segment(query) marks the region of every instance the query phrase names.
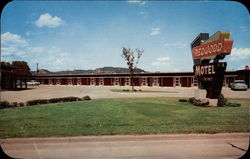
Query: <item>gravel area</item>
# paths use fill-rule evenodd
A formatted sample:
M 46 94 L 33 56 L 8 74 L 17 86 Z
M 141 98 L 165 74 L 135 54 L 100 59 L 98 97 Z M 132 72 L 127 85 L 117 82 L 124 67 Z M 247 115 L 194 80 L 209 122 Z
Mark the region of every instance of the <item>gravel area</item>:
M 27 90 L 10 91 L 4 90 L 1 91 L 1 101 L 6 100 L 10 102 L 25 102 L 29 100 L 36 99 L 46 99 L 58 97 L 66 97 L 71 96 L 82 97 L 88 95 L 93 99 L 112 98 L 136 98 L 141 97 L 139 98 L 156 97 L 195 97 L 195 90 L 197 90 L 197 87 L 186 88 L 182 87 L 144 87 L 146 86 L 140 87 L 135 87 L 135 89 L 147 90 L 158 91 L 168 91 L 163 93 L 155 92 L 137 92 L 133 93 L 123 92 L 113 92 L 109 89 L 129 89 L 132 87 L 121 86 L 123 87 L 117 86 L 76 86 L 70 85 L 65 86 L 59 85 L 42 85 L 38 86 L 29 86 Z M 235 98 L 250 99 L 250 88 L 246 91 L 233 91 L 229 88 L 223 88 L 222 92 L 226 98 Z

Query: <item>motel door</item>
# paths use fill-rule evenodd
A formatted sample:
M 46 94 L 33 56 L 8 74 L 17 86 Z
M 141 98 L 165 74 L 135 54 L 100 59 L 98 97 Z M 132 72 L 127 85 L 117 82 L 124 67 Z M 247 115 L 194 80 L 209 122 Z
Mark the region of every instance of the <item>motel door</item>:
M 192 81 L 191 77 L 181 77 L 181 86 L 184 87 L 191 87 L 191 79 Z

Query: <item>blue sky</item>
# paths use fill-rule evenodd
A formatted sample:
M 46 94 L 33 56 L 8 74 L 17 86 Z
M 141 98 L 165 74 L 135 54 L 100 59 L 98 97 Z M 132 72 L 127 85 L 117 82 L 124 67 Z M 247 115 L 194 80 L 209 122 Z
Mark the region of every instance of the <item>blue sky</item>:
M 227 70 L 235 70 L 244 68 L 245 65 L 250 65 L 250 21 L 249 14 L 246 8 L 238 2 L 226 1 L 214 2 L 216 1 L 194 2 L 143 1 L 76 1 L 72 2 L 66 1 L 34 1 L 30 2 L 26 1 L 14 1 L 4 7 L 1 17 L 1 61 L 7 61 L 22 60 L 27 61 L 32 70 L 36 70 L 36 63 L 39 62 L 39 68 L 52 71 L 82 69 L 93 69 L 107 66 L 126 67 L 126 63 L 121 56 L 123 47 L 128 47 L 132 49 L 138 48 L 144 50 L 144 52 L 138 65 L 138 67 L 148 71 L 172 72 L 179 71 L 192 71 L 193 63 L 191 53 L 190 44 L 197 35 L 202 32 L 206 32 L 211 35 L 218 31 L 231 31 L 231 37 L 234 41 L 232 53 L 224 59 L 228 64 Z

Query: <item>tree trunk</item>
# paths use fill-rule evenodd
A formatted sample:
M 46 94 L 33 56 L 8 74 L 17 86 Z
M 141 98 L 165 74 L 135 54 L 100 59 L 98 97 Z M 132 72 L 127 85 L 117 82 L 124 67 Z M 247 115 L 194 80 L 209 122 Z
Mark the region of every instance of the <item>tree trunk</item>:
M 133 76 L 133 72 L 131 72 L 130 75 L 131 83 L 132 91 L 134 91 L 134 87 Z
M 131 76 L 131 81 L 132 91 L 134 91 L 134 87 L 133 76 Z

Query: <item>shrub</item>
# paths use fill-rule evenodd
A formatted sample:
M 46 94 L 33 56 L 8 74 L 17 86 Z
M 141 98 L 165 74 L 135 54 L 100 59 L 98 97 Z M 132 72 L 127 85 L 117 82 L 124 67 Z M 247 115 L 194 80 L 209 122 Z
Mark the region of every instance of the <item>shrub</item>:
M 193 104 L 196 99 L 193 97 L 191 99 L 190 97 L 188 101 Z
M 187 102 L 187 100 L 185 99 L 179 99 L 179 102 Z
M 18 105 L 18 103 L 16 102 L 12 102 L 11 105 L 13 107 L 17 107 Z
M 65 102 L 80 101 L 83 99 L 76 97 L 63 97 L 61 98 L 52 98 L 47 101 L 50 103 L 54 103 Z
M 0 108 L 6 108 L 10 106 L 10 103 L 7 101 L 0 101 Z
M 124 89 L 121 91 L 129 91 L 129 89 Z
M 24 106 L 24 104 L 25 103 L 22 102 L 18 103 L 18 106 Z
M 219 94 L 218 99 L 218 100 L 217 106 L 225 106 L 227 103 L 227 99 L 225 99 L 223 94 Z
M 63 101 L 62 98 L 52 98 L 47 101 L 50 103 L 58 103 Z
M 48 102 L 48 100 L 46 99 L 39 99 L 35 100 L 31 100 L 26 102 L 26 105 L 29 106 L 40 104 L 47 104 Z
M 84 100 L 90 100 L 92 99 L 88 96 L 85 96 L 81 99 Z
M 188 101 L 192 104 L 196 106 L 205 106 L 209 105 L 209 101 L 205 99 L 200 99 L 202 100 L 198 99 L 195 99 L 193 96 L 191 99 L 190 97 Z
M 68 102 L 77 101 L 81 101 L 81 98 L 75 97 L 66 97 L 62 98 L 63 102 Z
M 240 107 L 241 105 L 242 104 L 236 103 L 227 102 L 225 106 L 232 107 Z

